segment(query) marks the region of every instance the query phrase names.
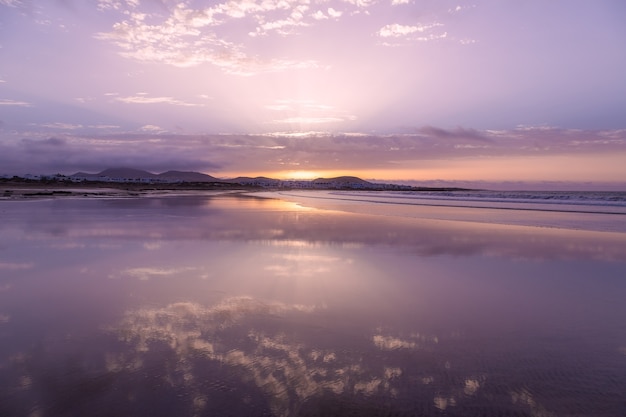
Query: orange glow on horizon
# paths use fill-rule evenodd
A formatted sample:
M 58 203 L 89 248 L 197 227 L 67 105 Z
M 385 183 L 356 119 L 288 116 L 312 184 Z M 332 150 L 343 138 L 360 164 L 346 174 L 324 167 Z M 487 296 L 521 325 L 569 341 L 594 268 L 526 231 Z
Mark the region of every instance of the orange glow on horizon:
M 309 180 L 311 180 L 325 176 L 321 173 L 316 171 L 298 170 L 300 171 L 290 171 L 283 173 L 279 174 L 281 179 Z
M 253 177 L 262 176 L 284 180 L 312 180 L 318 178 L 332 178 L 342 176 L 355 176 L 365 180 L 378 182 L 427 181 L 486 181 L 490 182 L 513 181 L 528 181 L 532 182 L 553 181 L 595 182 L 611 182 L 618 178 L 626 178 L 626 167 L 623 163 L 625 155 L 621 153 L 608 154 L 566 155 L 548 156 L 486 157 L 478 159 L 462 159 L 407 161 L 396 161 L 393 169 L 373 169 L 335 170 L 329 169 L 309 170 L 269 171 L 261 173 L 235 173 L 231 176 L 225 173 L 222 177 L 231 178 L 238 176 L 248 176 Z

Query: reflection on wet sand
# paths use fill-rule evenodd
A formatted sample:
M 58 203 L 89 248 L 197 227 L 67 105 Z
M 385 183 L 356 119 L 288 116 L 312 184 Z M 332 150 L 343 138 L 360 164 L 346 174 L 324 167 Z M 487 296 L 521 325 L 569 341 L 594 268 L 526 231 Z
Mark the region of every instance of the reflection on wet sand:
M 270 407 L 275 415 L 292 415 L 298 406 L 309 397 L 327 389 L 338 394 L 342 392 L 350 385 L 361 386 L 364 382 L 348 383 L 352 378 L 357 380 L 362 371 L 358 364 L 337 364 L 337 353 L 331 350 L 313 349 L 288 338 L 284 333 L 273 334 L 255 329 L 251 324 L 262 317 L 278 316 L 287 312 L 309 312 L 315 308 L 303 306 L 290 306 L 278 304 L 265 304 L 249 298 L 229 299 L 213 308 L 203 308 L 195 304 L 181 303 L 154 310 L 142 310 L 128 314 L 117 331 L 124 340 L 133 344 L 138 353 L 148 351 L 148 344 L 164 342 L 179 356 L 176 362 L 183 369 L 172 369 L 173 372 L 183 372 L 182 382 L 192 388 L 197 377 L 193 368 L 185 366 L 188 356 L 200 355 L 205 358 L 240 370 L 241 378 L 251 381 L 270 398 Z M 240 338 L 223 337 L 237 325 Z M 201 390 L 193 396 L 203 398 L 202 405 L 208 401 Z M 125 365 L 115 364 L 117 368 L 123 369 Z
M 28 233 L 30 239 L 48 240 L 53 236 L 71 240 L 98 239 L 141 239 L 147 247 L 157 247 L 161 240 L 261 241 L 273 245 L 368 245 L 401 246 L 420 256 L 450 255 L 457 256 L 471 256 L 478 255 L 526 259 L 592 259 L 622 262 L 626 257 L 626 234 L 473 223 L 437 220 L 399 218 L 307 209 L 280 200 L 262 199 L 243 196 L 158 198 L 131 200 L 79 201 L 72 205 L 65 201 L 38 202 L 47 208 L 34 217 L 19 216 L 20 206 L 33 203 L 14 203 L 15 214 L 7 212 L 8 223 L 0 225 L 0 229 L 19 228 Z
M 211 415 L 281 416 L 346 415 L 513 415 L 524 416 L 621 415 L 626 384 L 624 315 L 626 242 L 625 234 L 510 226 L 345 213 L 308 209 L 274 200 L 229 195 L 108 200 L 56 200 L 1 202 L 0 283 L 0 415 L 59 416 L 94 415 L 206 416 Z
M 144 309 L 127 312 L 120 324 L 109 329 L 134 348 L 118 356 L 107 354 L 107 371 L 119 372 L 130 369 L 138 373 L 145 363 L 144 356 L 153 349 L 166 356 L 174 355 L 173 367 L 167 368 L 161 378 L 176 388 L 184 387 L 193 408 L 199 413 L 209 403 L 214 392 L 206 391 L 202 383 L 206 366 L 199 366 L 198 361 L 207 360 L 232 368 L 230 373 L 252 383 L 265 394 L 274 416 L 297 415 L 311 398 L 332 395 L 337 398 L 394 399 L 403 391 L 408 378 L 413 379 L 420 375 L 418 382 L 422 395 L 430 397 L 433 406 L 442 410 L 477 394 L 485 377 L 465 376 L 462 387 L 450 390 L 445 398 L 438 395 L 445 383 L 441 371 L 450 368 L 448 363 L 436 375 L 424 374 L 432 364 L 425 364 L 419 375 L 407 375 L 403 367 L 407 352 L 432 351 L 438 342 L 437 337 L 412 334 L 404 338 L 380 333 L 380 328 L 368 340 L 358 340 L 359 350 L 351 350 L 348 340 L 319 340 L 315 337 L 329 337 L 321 332 L 315 336 L 299 329 L 300 326 L 313 326 L 317 307 L 276 303 L 264 303 L 256 299 L 239 297 L 228 299 L 210 308 L 191 303 L 175 303 L 162 308 Z M 430 406 L 425 398 L 424 407 Z M 416 372 L 413 365 L 409 372 Z

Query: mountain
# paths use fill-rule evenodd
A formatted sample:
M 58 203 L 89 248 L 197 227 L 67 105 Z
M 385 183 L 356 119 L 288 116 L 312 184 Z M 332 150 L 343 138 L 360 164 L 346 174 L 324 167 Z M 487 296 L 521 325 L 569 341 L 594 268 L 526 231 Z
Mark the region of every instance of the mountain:
M 146 178 L 155 179 L 159 177 L 155 174 L 151 173 L 147 171 L 137 169 L 129 168 L 110 168 L 103 171 L 94 175 L 98 177 L 119 178 L 126 178 L 130 179 L 141 178 Z
M 194 182 L 222 182 L 222 180 L 209 175 L 197 172 L 187 171 L 168 171 L 157 175 L 158 179 L 163 179 L 171 181 Z
M 238 177 L 231 179 L 225 180 L 225 182 L 244 185 L 261 185 L 259 184 L 268 185 L 278 185 L 281 181 L 276 179 L 265 177 L 260 176 L 255 178 L 247 177 Z
M 363 185 L 361 186 L 370 185 L 374 185 L 374 184 L 354 176 L 339 176 L 341 177 L 327 178 L 318 178 L 311 181 L 313 184 L 320 185 L 324 184 L 345 185 Z
M 254 178 L 248 177 L 240 177 L 224 180 L 202 173 L 190 171 L 176 171 L 172 170 L 158 174 L 132 168 L 121 167 L 107 169 L 95 174 L 91 174 L 83 172 L 78 172 L 70 176 L 78 180 L 104 181 L 130 183 L 137 182 L 175 183 L 179 182 L 192 183 L 227 183 L 258 187 L 280 187 L 285 185 L 300 188 L 325 188 L 334 189 L 345 188 L 370 189 L 381 186 L 353 176 L 343 176 L 331 178 L 320 178 L 310 181 L 289 181 L 285 182 L 277 179 L 259 176 Z
M 95 174 L 81 172 L 77 172 L 69 177 L 90 179 L 91 180 L 99 180 L 103 178 L 122 180 L 161 180 L 167 182 L 222 182 L 219 179 L 203 173 L 188 171 L 168 171 L 160 174 L 156 174 L 143 170 L 131 168 L 109 168 Z

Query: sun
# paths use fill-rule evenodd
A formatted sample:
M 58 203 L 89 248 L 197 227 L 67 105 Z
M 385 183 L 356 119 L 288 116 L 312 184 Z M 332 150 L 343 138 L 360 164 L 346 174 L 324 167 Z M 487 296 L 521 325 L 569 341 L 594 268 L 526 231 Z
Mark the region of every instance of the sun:
M 284 177 L 285 178 L 289 179 L 302 180 L 312 180 L 321 177 L 321 175 L 319 172 L 311 171 L 307 171 L 301 170 L 303 171 L 291 171 L 285 172 Z

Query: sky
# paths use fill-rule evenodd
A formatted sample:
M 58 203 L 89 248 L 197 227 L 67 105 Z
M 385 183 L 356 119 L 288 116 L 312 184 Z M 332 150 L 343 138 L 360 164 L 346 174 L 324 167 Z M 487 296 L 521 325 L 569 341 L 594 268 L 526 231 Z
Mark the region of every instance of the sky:
M 302 178 L 356 175 L 367 179 L 409 181 L 427 184 L 505 183 L 510 186 L 576 184 L 581 187 L 626 189 L 626 4 L 623 0 L 472 0 L 243 0 L 239 1 L 159 0 L 0 0 L 0 175 L 96 172 L 112 167 L 132 167 L 152 171 L 193 170 L 224 178 L 242 175 Z

